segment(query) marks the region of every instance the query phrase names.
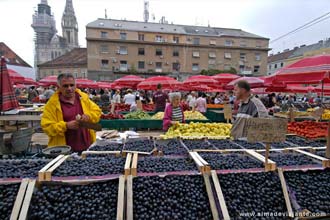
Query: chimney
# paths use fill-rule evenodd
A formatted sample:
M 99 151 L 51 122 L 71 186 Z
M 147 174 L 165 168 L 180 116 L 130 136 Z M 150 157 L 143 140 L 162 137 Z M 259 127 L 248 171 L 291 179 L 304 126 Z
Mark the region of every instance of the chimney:
M 295 46 L 297 47 L 294 47 L 294 50 L 298 49 L 300 47 Z
M 322 44 L 323 44 L 323 40 L 321 40 L 317 43 Z
M 307 46 L 304 44 L 299 46 L 301 47 L 300 48 Z

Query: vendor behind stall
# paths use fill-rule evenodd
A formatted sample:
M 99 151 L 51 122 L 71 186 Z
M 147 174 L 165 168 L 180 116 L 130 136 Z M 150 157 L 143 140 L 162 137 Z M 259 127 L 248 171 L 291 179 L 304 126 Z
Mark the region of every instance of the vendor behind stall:
M 185 122 L 183 109 L 181 105 L 180 106 L 181 94 L 178 92 L 174 92 L 176 93 L 170 93 L 169 96 L 170 103 L 167 104 L 165 110 L 163 121 L 163 130 L 167 131 L 168 130 L 170 126 L 177 124 L 178 122 L 183 123 Z
M 244 80 L 242 80 L 237 82 L 234 88 L 234 90 L 236 95 L 236 99 L 240 101 L 239 108 L 236 116 L 236 120 L 234 121 L 231 133 L 234 139 L 244 138 L 246 137 L 244 129 L 247 119 L 250 118 L 256 117 L 263 118 L 268 117 L 268 113 L 267 110 L 263 104 L 259 99 L 252 96 L 250 92 L 250 86 L 248 82 Z
M 59 88 L 54 95 L 53 94 L 45 106 L 45 108 L 41 120 L 41 125 L 44 132 L 48 135 L 49 139 L 48 146 L 70 145 L 74 152 L 80 152 L 87 149 L 96 139 L 95 131 L 80 127 L 79 120 L 87 122 L 96 123 L 99 121 L 101 114 L 101 110 L 94 102 L 89 99 L 88 95 L 76 88 L 75 77 L 71 74 L 60 74 L 57 79 Z
M 166 103 L 168 99 L 168 95 L 162 91 L 162 85 L 160 84 L 157 85 L 157 90 L 154 94 L 153 97 L 153 101 L 155 105 L 155 112 L 160 112 L 164 111 L 165 107 L 166 107 Z

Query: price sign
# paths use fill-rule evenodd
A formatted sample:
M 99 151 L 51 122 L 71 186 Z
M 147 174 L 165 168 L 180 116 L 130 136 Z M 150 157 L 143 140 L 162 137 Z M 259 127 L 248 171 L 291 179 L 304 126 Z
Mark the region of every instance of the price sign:
M 317 121 L 321 120 L 323 112 L 324 112 L 324 109 L 323 108 L 319 108 L 317 109 L 313 112 L 312 113 L 312 117 L 314 117 L 316 121 Z
M 224 107 L 224 117 L 228 122 L 228 120 L 232 120 L 232 108 L 230 104 L 225 104 Z
M 284 142 L 286 138 L 287 128 L 287 120 L 285 119 L 269 118 L 249 118 L 246 123 L 245 130 L 247 137 L 248 142 L 254 143 L 258 142 L 269 143 Z

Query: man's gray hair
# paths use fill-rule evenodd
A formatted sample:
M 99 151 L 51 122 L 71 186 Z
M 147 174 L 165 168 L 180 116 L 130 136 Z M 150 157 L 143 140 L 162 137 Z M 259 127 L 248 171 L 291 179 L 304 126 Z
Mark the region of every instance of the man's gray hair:
M 173 93 L 169 93 L 169 98 L 170 102 L 172 102 L 174 98 L 178 98 L 181 99 L 181 93 L 179 92 L 171 92 Z
M 75 77 L 70 73 L 61 73 L 63 74 L 59 74 L 57 78 L 57 84 L 60 85 L 61 85 L 61 80 L 65 78 L 66 79 L 71 78 L 75 79 Z

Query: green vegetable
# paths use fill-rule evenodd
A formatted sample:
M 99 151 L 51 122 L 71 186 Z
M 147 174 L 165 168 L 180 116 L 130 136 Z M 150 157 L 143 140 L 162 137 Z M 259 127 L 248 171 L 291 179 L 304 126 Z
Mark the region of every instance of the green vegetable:
M 141 111 L 134 111 L 136 112 L 132 112 L 125 115 L 125 119 L 151 119 L 151 116 L 145 112 Z

